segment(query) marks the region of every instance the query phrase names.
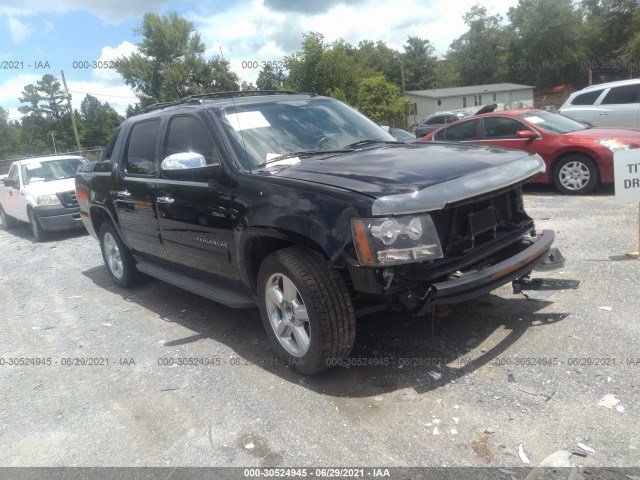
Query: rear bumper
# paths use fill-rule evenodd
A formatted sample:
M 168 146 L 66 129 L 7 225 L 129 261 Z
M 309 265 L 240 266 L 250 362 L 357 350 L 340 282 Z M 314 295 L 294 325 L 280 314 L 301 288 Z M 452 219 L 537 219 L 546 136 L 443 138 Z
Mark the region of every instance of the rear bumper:
M 43 206 L 34 208 L 34 211 L 42 228 L 47 231 L 54 231 L 69 230 L 83 227 L 79 207 L 66 208 L 58 205 L 53 206 Z
M 554 240 L 554 231 L 545 229 L 540 236 L 518 253 L 498 263 L 483 269 L 464 273 L 460 278 L 433 284 L 430 290 L 429 301 L 433 304 L 442 304 L 463 302 L 488 292 L 513 280 L 529 274 L 537 264 L 544 260 L 545 256 L 549 251 Z

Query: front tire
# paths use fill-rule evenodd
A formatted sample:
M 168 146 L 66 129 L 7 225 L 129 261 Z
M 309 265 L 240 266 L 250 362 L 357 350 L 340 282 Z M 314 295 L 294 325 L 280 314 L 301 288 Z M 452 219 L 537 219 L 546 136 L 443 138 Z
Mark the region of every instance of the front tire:
M 557 164 L 554 169 L 553 180 L 556 187 L 561 193 L 570 194 L 587 194 L 592 192 L 599 182 L 599 171 L 594 161 L 590 158 L 584 155 L 578 154 L 573 154 L 563 158 Z
M 42 227 L 33 209 L 29 209 L 27 213 L 28 213 L 28 218 L 32 233 L 34 238 L 36 242 L 40 242 L 46 240 L 46 231 Z
M 0 220 L 1 220 L 4 227 L 4 228 L 8 230 L 14 228 L 17 224 L 17 220 L 14 218 L 6 214 L 1 205 L 0 206 Z
M 349 292 L 342 278 L 332 269 L 321 255 L 305 247 L 296 246 L 273 252 L 263 262 L 258 273 L 258 300 L 262 320 L 268 336 L 279 357 L 298 373 L 309 375 L 318 373 L 337 364 L 351 353 L 355 340 L 355 317 Z
M 99 237 L 103 259 L 108 272 L 114 283 L 124 288 L 127 288 L 135 285 L 137 278 L 137 271 L 133 257 L 130 251 L 122 241 L 114 226 L 109 222 L 104 222 L 100 230 Z

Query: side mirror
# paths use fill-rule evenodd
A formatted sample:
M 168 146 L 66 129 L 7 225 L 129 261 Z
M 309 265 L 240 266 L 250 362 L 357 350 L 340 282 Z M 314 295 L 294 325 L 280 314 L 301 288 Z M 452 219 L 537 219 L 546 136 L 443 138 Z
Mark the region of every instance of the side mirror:
M 2 180 L 5 187 L 8 187 L 17 188 L 13 179 L 6 178 Z
M 162 161 L 161 168 L 163 178 L 172 180 L 199 181 L 203 182 L 212 180 L 218 177 L 222 168 L 220 163 L 212 164 L 207 164 L 203 155 L 193 152 L 183 152 L 181 153 L 173 154 L 167 157 Z
M 536 132 L 529 130 L 524 130 L 516 132 L 516 137 L 520 139 L 533 139 L 538 138 L 538 134 Z

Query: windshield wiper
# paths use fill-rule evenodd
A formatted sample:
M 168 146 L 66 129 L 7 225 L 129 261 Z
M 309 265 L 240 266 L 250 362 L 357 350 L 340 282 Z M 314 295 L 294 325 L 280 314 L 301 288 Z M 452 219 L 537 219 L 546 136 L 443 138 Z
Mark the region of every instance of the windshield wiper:
M 353 149 L 345 148 L 346 149 L 335 150 L 313 151 L 306 151 L 294 152 L 278 156 L 270 159 L 258 165 L 258 168 L 263 168 L 268 165 L 274 163 L 287 159 L 292 158 L 302 158 L 320 155 L 324 155 L 344 153 L 348 153 L 353 151 Z
M 348 145 L 343 148 L 355 148 L 362 147 L 374 144 L 382 143 L 387 144 L 404 144 L 404 142 L 398 141 L 390 141 L 379 139 L 364 139 Z

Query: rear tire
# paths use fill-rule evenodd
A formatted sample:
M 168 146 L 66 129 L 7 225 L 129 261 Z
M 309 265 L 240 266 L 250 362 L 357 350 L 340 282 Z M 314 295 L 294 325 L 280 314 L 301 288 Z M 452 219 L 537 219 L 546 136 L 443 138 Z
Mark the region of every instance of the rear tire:
M 29 222 L 33 236 L 36 242 L 41 242 L 45 240 L 47 235 L 46 231 L 42 227 L 36 215 L 35 214 L 34 210 L 30 209 L 28 211 L 28 216 Z
M 17 220 L 14 218 L 6 214 L 1 205 L 0 206 L 0 219 L 5 229 L 8 230 L 14 228 L 17 224 Z
M 294 370 L 305 375 L 315 374 L 339 364 L 341 360 L 349 355 L 355 342 L 355 316 L 349 292 L 343 280 L 321 255 L 305 247 L 297 246 L 277 251 L 267 256 L 260 267 L 257 284 L 260 313 L 268 336 L 279 357 Z
M 565 157 L 556 164 L 553 174 L 553 181 L 556 187 L 561 193 L 577 195 L 581 195 L 591 193 L 595 188 L 599 182 L 599 171 L 594 161 L 586 155 L 578 154 L 573 154 Z
M 114 226 L 109 222 L 105 222 L 100 229 L 99 236 L 103 259 L 108 272 L 114 283 L 124 288 L 128 288 L 136 285 L 138 272 L 135 265 L 135 261 L 130 251 L 122 241 Z

